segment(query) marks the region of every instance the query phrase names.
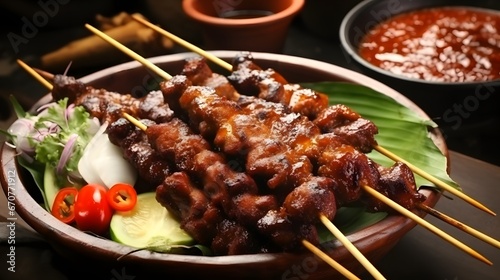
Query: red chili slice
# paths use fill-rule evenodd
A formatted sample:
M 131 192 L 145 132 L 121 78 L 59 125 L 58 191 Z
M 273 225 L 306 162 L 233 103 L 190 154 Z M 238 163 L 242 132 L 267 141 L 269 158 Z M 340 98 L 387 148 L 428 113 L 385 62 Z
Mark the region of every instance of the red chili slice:
M 78 192 L 78 189 L 74 187 L 66 187 L 59 190 L 54 200 L 51 211 L 52 215 L 61 221 L 65 223 L 69 224 L 73 222 L 75 218 L 74 203 L 75 205 L 75 198 Z
M 137 194 L 135 189 L 132 185 L 123 183 L 119 183 L 114 185 L 109 189 L 107 193 L 108 201 L 112 208 L 118 211 L 128 211 L 132 210 L 135 206 L 137 202 Z

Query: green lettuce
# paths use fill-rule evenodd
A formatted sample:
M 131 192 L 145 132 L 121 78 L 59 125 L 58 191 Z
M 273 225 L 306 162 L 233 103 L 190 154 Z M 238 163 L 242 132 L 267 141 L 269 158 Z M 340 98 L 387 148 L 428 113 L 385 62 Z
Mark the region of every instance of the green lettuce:
M 89 133 L 90 124 L 89 120 L 90 114 L 81 106 L 74 107 L 72 111 L 68 107 L 67 98 L 58 101 L 56 105 L 48 107 L 47 113 L 42 115 L 39 120 L 35 125 L 35 129 L 50 131 L 55 123 L 57 126 L 57 131 L 46 135 L 41 142 L 36 145 L 35 158 L 38 162 L 50 165 L 54 167 L 58 165 L 64 150 L 65 146 L 71 138 L 76 136 L 76 142 L 73 147 L 71 155 L 65 164 L 65 168 L 66 172 L 76 171 L 78 166 L 78 162 L 82 155 L 85 147 L 93 135 Z

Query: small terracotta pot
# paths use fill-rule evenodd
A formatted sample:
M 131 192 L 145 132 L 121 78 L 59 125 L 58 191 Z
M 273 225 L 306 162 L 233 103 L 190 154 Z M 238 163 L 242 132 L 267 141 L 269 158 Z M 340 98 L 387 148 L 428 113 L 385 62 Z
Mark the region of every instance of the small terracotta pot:
M 183 0 L 183 9 L 186 14 L 201 25 L 204 39 L 204 44 L 206 49 L 230 50 L 241 50 L 280 53 L 283 49 L 289 27 L 293 18 L 297 15 L 304 5 L 304 0 L 281 0 L 277 1 L 261 0 Z

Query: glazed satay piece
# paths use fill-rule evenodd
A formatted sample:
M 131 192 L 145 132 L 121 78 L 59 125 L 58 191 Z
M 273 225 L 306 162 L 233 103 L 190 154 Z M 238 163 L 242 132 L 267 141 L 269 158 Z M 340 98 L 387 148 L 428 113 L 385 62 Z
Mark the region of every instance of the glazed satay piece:
M 209 207 L 216 207 L 224 218 L 216 220 L 225 224 L 216 227 L 225 229 L 234 225 L 242 226 L 254 232 L 260 220 L 269 212 L 281 212 L 275 197 L 269 194 L 259 194 L 259 190 L 253 180 L 244 173 L 237 172 L 228 167 L 223 156 L 208 149 L 209 145 L 200 135 L 192 133 L 185 123 L 175 119 L 168 123 L 148 126 L 145 132 L 157 152 L 164 157 L 175 163 L 179 171 L 166 179 L 157 191 L 158 200 L 166 207 L 179 215 L 184 229 L 189 233 L 198 238 L 199 242 L 209 242 L 216 253 L 221 254 L 237 254 L 257 252 L 256 248 L 250 246 L 259 244 L 254 237 L 247 245 L 241 244 L 229 251 L 219 248 L 227 242 L 219 241 L 225 236 L 218 231 L 209 230 L 204 211 L 214 211 Z M 313 225 L 303 222 L 291 223 L 288 218 L 293 219 L 293 213 L 284 219 L 270 223 L 266 223 L 266 230 L 258 232 L 262 236 L 261 240 L 272 240 L 274 245 L 284 250 L 296 250 L 301 240 L 305 239 L 317 245 L 317 233 Z M 189 209 L 201 204 L 200 215 L 196 220 Z M 202 186 L 203 196 L 197 191 L 193 190 L 194 181 L 200 182 Z M 320 203 L 331 207 L 330 201 L 334 198 L 332 192 L 327 201 L 323 199 Z M 212 218 L 214 214 L 207 213 L 207 218 Z M 297 212 L 303 216 L 306 209 Z M 249 232 L 244 236 L 252 236 Z M 333 212 L 336 209 L 333 202 Z M 199 228 L 196 223 L 202 223 Z
M 155 191 L 156 187 L 164 181 L 165 177 L 170 176 L 174 170 L 172 164 L 161 158 L 149 142 L 145 134 L 125 119 L 122 118 L 115 121 L 109 125 L 106 131 L 111 142 L 115 145 L 121 148 L 124 157 L 137 171 L 143 183 L 138 184 L 136 188 L 140 191 L 144 192 L 149 191 Z M 143 120 L 146 124 L 155 123 L 150 120 Z
M 45 87 L 50 90 L 52 90 L 52 84 L 48 81 L 39 73 L 22 61 L 23 60 L 17 59 L 17 63 L 26 71 L 30 74 Z
M 304 88 L 297 84 L 291 84 L 280 74 L 271 68 L 261 69 L 257 64 L 253 62 L 253 58 L 249 52 L 241 52 L 233 61 L 232 72 L 227 78 L 240 94 L 245 95 L 253 95 L 268 101 L 286 105 L 291 108 L 292 112 L 298 113 L 306 116 L 313 121 L 320 112 L 328 107 L 328 96 L 310 89 Z
M 296 220 L 299 217 L 304 220 L 314 220 L 318 213 L 314 206 L 315 204 L 328 205 L 333 207 L 329 212 L 335 212 L 334 202 L 335 198 L 332 191 L 328 192 L 331 195 L 325 196 L 324 194 L 326 190 L 319 187 L 326 181 L 328 185 L 334 182 L 326 178 L 317 178 L 316 180 L 310 181 L 306 184 L 302 184 L 296 188 L 286 197 L 285 206 L 278 210 L 269 211 L 265 218 L 260 220 L 258 225 L 261 231 L 273 237 L 273 241 L 286 248 L 294 244 L 296 239 L 290 240 L 290 233 L 294 231 L 294 225 L 287 223 L 288 219 Z M 300 226 L 299 229 L 301 236 L 311 232 L 308 227 Z M 283 210 L 285 208 L 288 212 L 288 216 Z M 326 218 L 325 214 L 320 216 Z M 162 133 L 163 136 L 169 133 Z M 303 203 L 296 203 L 301 200 Z M 298 208 L 297 205 L 304 205 Z M 357 257 L 363 256 L 360 253 Z M 354 250 L 353 246 L 350 250 Z
M 277 80 L 283 80 L 279 74 L 270 70 L 265 71 L 261 70 L 250 60 L 245 60 L 244 64 L 249 64 L 248 67 L 255 66 L 254 68 L 241 68 L 238 75 L 239 87 L 245 89 L 244 94 L 232 94 L 229 99 L 236 101 L 242 106 L 265 100 L 286 106 L 288 111 L 315 119 L 314 124 L 320 128 L 322 133 L 334 133 L 340 136 L 345 143 L 353 146 L 365 153 L 371 151 L 376 143 L 375 136 L 379 131 L 373 122 L 366 120 L 349 108 L 341 104 L 329 107 L 324 96 L 308 89 L 301 89 L 285 90 L 285 86 Z M 217 94 L 228 97 L 220 92 L 237 92 L 230 82 L 222 76 L 213 73 L 203 57 L 196 57 L 188 59 L 182 72 L 195 85 L 205 86 L 210 85 L 218 85 L 215 89 Z M 291 99 L 294 106 L 289 106 Z M 259 97 L 252 96 L 248 94 L 254 94 Z M 226 91 L 227 87 L 233 90 Z M 237 71 L 231 74 L 236 75 Z
M 271 101 L 279 102 L 291 106 L 292 111 L 305 114 L 316 122 L 320 128 L 325 131 L 334 130 L 341 130 L 335 126 L 329 127 L 316 120 L 319 114 L 324 118 L 330 118 L 327 114 L 336 112 L 329 112 L 328 107 L 328 103 L 321 101 L 324 94 L 309 90 L 307 94 L 300 94 L 300 102 L 296 104 L 292 102 L 293 98 L 288 98 L 289 94 L 279 94 L 275 84 L 281 82 L 282 78 L 276 79 L 272 69 L 261 70 L 252 60 L 250 53 L 241 53 L 238 57 L 234 59 L 232 74 L 228 78 L 241 95 L 245 93 L 245 87 L 249 87 L 252 82 L 257 83 L 253 87 L 265 88 L 258 96 Z M 412 171 L 433 183 L 438 187 L 451 193 L 466 201 L 472 205 L 490 214 L 497 215 L 485 206 L 471 198 L 461 191 L 447 184 L 393 153 L 380 146 L 374 141 L 372 147 L 382 154 L 390 158 L 396 162 L 402 162 L 410 167 Z M 291 89 L 294 93 L 301 92 L 301 87 L 297 85 L 290 85 L 282 84 L 284 92 Z M 353 124 L 357 127 L 367 124 L 358 122 L 362 118 L 357 118 Z M 252 90 L 247 90 L 248 93 L 252 93 Z M 271 88 L 266 85 L 273 85 Z
M 236 103 L 216 95 L 213 89 L 193 86 L 186 89 L 180 99 L 181 107 L 188 112 L 192 125 L 199 128 L 203 135 L 214 135 L 214 144 L 228 155 L 242 155 L 245 159 L 247 172 L 253 176 L 261 178 L 266 178 L 268 187 L 272 189 L 292 187 L 296 188 L 312 175 L 313 165 L 312 160 L 317 167 L 317 175 L 334 179 L 341 185 L 335 186 L 337 193 L 346 193 L 338 203 L 345 204 L 359 199 L 361 195 L 360 189 L 362 185 L 370 185 L 389 195 L 410 209 L 414 208 L 414 203 L 425 201 L 425 196 L 417 193 L 414 181 L 412 176 L 401 177 L 407 180 L 396 181 L 392 179 L 386 179 L 387 183 L 394 182 L 394 190 L 384 185 L 380 178 L 394 178 L 396 173 L 405 170 L 400 163 L 384 172 L 384 177 L 380 172 L 386 168 L 377 165 L 364 154 L 338 140 L 337 136 L 333 134 L 320 134 L 318 129 L 305 117 L 297 114 L 280 112 L 278 104 L 263 102 L 257 103 L 241 108 Z M 402 187 L 409 196 L 397 196 L 395 189 Z M 207 133 L 206 128 L 211 128 Z
M 186 76 L 190 80 L 193 85 L 204 86 L 214 88 L 219 96 L 223 96 L 231 100 L 237 101 L 240 97 L 240 95 L 234 87 L 229 82 L 225 76 L 214 72 L 211 70 L 207 63 L 200 63 L 200 59 L 205 59 L 198 57 L 195 57 L 186 59 L 184 66 L 180 74 Z

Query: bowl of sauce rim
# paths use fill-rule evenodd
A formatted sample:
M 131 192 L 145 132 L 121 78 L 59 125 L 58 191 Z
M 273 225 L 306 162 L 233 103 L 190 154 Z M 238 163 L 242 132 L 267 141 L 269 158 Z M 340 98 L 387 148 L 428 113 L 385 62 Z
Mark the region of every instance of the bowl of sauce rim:
M 360 45 L 371 30 L 380 24 L 400 15 L 426 9 L 451 8 L 469 9 L 500 15 L 500 1 L 482 0 L 389 0 L 365 0 L 357 5 L 346 14 L 342 21 L 339 33 L 342 48 L 355 70 L 382 82 L 390 86 L 409 98 L 425 111 L 432 119 L 436 121 L 446 136 L 461 137 L 465 134 L 492 134 L 486 131 L 493 131 L 500 123 L 500 113 L 496 108 L 500 101 L 500 79 L 496 79 L 484 81 L 468 81 L 454 82 L 434 80 L 426 80 L 394 73 L 374 65 L 361 56 L 359 52 Z M 458 144 L 462 144 L 458 139 Z

